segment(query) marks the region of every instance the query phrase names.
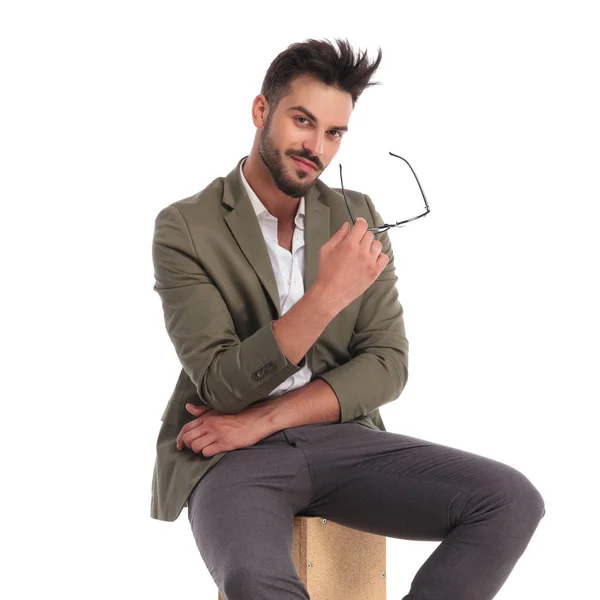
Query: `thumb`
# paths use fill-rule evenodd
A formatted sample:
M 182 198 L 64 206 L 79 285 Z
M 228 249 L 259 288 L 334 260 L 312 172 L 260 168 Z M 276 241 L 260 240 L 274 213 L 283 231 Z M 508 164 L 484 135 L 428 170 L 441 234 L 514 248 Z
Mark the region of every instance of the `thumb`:
M 191 403 L 186 403 L 186 408 L 189 412 L 193 414 L 197 414 L 202 411 L 202 407 L 197 406 Z

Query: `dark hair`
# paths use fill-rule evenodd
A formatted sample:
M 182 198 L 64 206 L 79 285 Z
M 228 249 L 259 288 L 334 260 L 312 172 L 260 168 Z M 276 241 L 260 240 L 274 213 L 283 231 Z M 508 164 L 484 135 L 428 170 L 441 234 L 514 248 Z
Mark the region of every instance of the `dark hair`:
M 337 49 L 327 40 L 323 41 L 311 39 L 301 43 L 294 43 L 276 57 L 269 67 L 262 84 L 261 92 L 270 104 L 270 116 L 275 109 L 282 97 L 287 94 L 292 80 L 302 75 L 309 75 L 322 82 L 351 94 L 354 107 L 358 98 L 367 87 L 380 84 L 370 80 L 381 62 L 382 51 L 379 47 L 377 58 L 370 64 L 366 58 L 367 51 L 355 53 L 348 41 L 335 38 L 339 49 Z

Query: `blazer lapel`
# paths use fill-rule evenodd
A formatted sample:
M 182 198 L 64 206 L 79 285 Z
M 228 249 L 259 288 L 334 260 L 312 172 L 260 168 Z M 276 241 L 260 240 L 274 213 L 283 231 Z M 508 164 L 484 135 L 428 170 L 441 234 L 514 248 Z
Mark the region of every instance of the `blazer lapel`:
M 225 179 L 222 203 L 233 209 L 223 218 L 243 253 L 261 281 L 273 305 L 277 318 L 281 318 L 279 294 L 270 258 L 261 228 L 250 200 L 247 195 L 240 176 L 239 170 L 243 157 Z M 305 197 L 305 260 L 304 287 L 306 292 L 315 281 L 318 273 L 319 249 L 330 239 L 330 208 L 320 200 L 325 197 L 321 193 L 318 180 Z
M 318 188 L 319 183 L 318 180 L 305 197 L 305 268 L 304 279 L 305 291 L 309 289 L 315 282 L 318 274 L 319 258 L 319 252 L 321 248 L 330 238 L 330 208 L 323 201 L 325 197 Z

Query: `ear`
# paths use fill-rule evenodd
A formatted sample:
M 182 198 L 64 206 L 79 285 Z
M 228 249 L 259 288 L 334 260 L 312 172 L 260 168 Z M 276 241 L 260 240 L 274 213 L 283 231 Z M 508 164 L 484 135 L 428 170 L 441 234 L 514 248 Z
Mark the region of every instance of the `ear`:
M 266 122 L 267 117 L 269 112 L 269 104 L 264 95 L 260 94 L 254 98 L 252 106 L 252 117 L 254 125 L 258 128 L 262 128 Z

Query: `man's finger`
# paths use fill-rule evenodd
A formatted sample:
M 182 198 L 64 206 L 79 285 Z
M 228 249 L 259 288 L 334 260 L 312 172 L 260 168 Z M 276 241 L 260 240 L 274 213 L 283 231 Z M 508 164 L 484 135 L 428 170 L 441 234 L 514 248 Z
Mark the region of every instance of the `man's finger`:
M 193 420 L 183 426 L 178 435 L 176 439 L 176 446 L 179 451 L 183 448 L 184 444 L 183 436 L 189 431 L 198 425 L 197 421 Z M 188 411 L 197 416 L 200 416 L 213 409 L 206 406 L 197 406 L 191 403 L 186 403 L 185 407 Z
M 176 442 L 178 450 L 182 449 L 183 445 L 184 445 L 183 436 L 190 430 L 195 426 L 197 426 L 196 420 L 188 422 L 182 427 L 176 439 Z

